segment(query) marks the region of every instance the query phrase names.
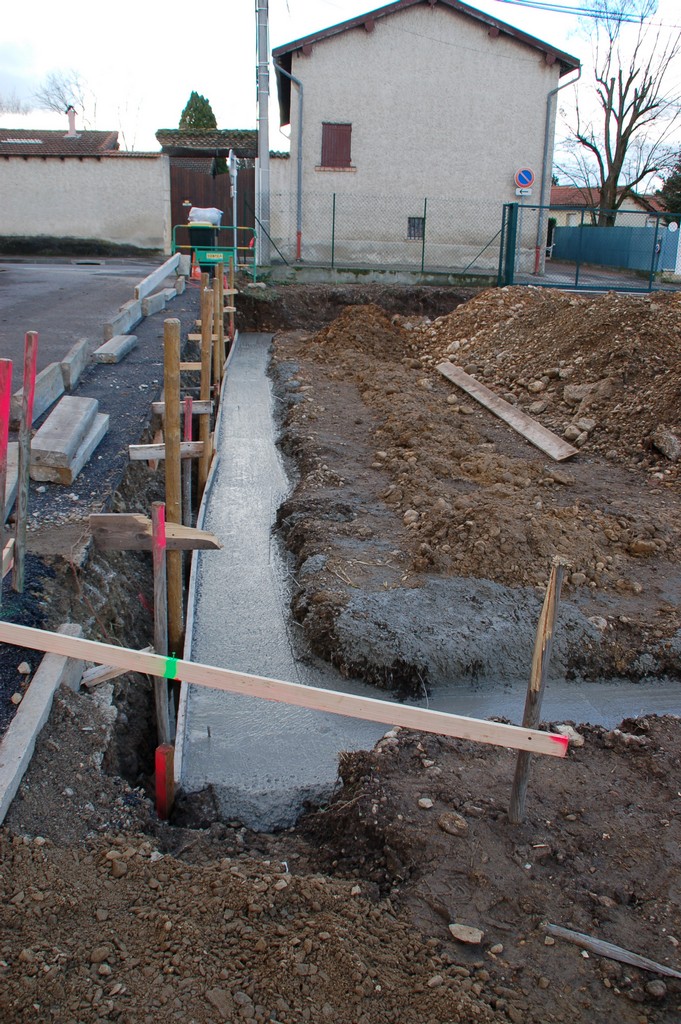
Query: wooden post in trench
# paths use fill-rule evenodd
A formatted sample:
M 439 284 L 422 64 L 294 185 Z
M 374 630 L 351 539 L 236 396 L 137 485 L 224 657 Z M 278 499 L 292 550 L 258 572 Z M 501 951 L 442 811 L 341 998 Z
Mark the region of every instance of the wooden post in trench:
M 14 555 L 13 584 L 14 592 L 23 593 L 24 587 L 26 537 L 28 510 L 29 482 L 32 425 L 37 363 L 38 332 L 30 331 L 25 334 L 22 408 L 18 447 L 18 480 L 16 506 L 15 544 Z
M 201 294 L 201 357 L 200 398 L 201 402 L 209 402 L 211 395 L 211 366 L 212 344 L 213 293 L 210 288 L 204 287 Z M 203 444 L 203 450 L 199 461 L 198 476 L 199 501 L 201 500 L 207 479 L 212 455 L 210 438 L 211 434 L 210 425 L 210 415 L 201 415 L 199 425 L 199 439 Z M 217 394 L 213 400 L 217 409 Z
M 162 502 L 153 502 L 151 515 L 152 527 L 153 594 L 154 600 L 154 649 L 156 654 L 164 656 L 168 655 L 168 621 L 166 560 L 167 554 L 165 507 Z M 172 742 L 169 713 L 168 684 L 166 678 L 156 676 L 154 680 L 154 689 L 157 731 L 157 746 Z
M 7 475 L 8 447 L 12 378 L 12 361 L 7 359 L 0 359 L 0 509 L 0 565 L 4 560 L 6 491 Z M 0 568 L 0 605 L 2 594 L 2 572 Z
M 165 488 L 166 522 L 182 524 L 181 478 L 180 414 L 180 321 L 174 317 L 164 321 L 164 382 Z M 182 651 L 184 626 L 183 611 L 182 553 L 177 551 L 167 551 L 168 602 L 168 634 L 169 650 L 173 656 L 179 657 Z
M 551 655 L 555 626 L 557 619 L 565 564 L 559 559 L 554 559 L 537 629 L 530 680 L 527 693 L 522 723 L 524 728 L 536 729 L 539 725 L 541 708 Z M 525 751 L 519 751 L 516 766 L 509 807 L 509 819 L 514 824 L 520 824 L 524 820 L 527 789 L 529 777 L 531 754 Z
M 182 521 L 185 526 L 191 526 L 192 516 L 192 459 L 186 458 L 182 466 Z M 183 403 L 184 427 L 184 441 L 189 442 L 193 441 L 193 401 L 191 396 L 186 396 Z

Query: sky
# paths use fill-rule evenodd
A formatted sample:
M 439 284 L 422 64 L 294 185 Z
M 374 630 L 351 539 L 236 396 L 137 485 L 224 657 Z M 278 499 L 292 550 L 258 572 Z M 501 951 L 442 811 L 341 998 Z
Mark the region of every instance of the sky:
M 219 4 L 195 6 L 176 0 L 117 0 L 116 4 L 93 4 L 91 0 L 68 0 L 60 5 L 51 0 L 34 0 L 30 5 L 4 4 L 0 45 L 0 98 L 14 96 L 30 104 L 32 95 L 50 71 L 77 71 L 97 103 L 90 103 L 90 128 L 119 131 L 122 148 L 153 152 L 159 148 L 154 135 L 158 128 L 175 128 L 192 89 L 209 99 L 220 128 L 252 128 L 256 127 L 255 0 L 223 0 Z M 378 0 L 269 0 L 271 44 L 272 48 L 383 5 Z M 588 62 L 589 45 L 574 16 L 528 9 L 497 0 L 469 0 L 470 5 Z M 5 128 L 67 128 L 66 117 L 38 110 L 28 115 L 0 115 L 0 125 Z M 658 20 L 681 24 L 680 0 L 659 0 Z M 270 148 L 284 151 L 288 146 L 286 136 L 280 133 L 273 99 L 270 121 Z M 578 0 L 561 0 L 566 4 L 576 4 Z

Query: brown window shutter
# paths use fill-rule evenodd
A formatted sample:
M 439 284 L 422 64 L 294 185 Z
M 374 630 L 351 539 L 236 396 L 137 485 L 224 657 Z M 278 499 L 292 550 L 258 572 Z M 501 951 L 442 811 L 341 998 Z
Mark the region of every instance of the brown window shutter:
M 326 167 L 351 167 L 351 138 L 352 124 L 322 123 L 322 143 L 321 166 Z

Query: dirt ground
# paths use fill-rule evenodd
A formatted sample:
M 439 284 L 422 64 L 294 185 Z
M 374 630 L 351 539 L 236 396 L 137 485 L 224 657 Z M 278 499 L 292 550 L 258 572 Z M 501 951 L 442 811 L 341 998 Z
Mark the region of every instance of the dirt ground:
M 157 821 L 150 798 L 149 680 L 127 676 L 93 694 L 60 693 L 28 774 L 0 832 L 0 1017 L 9 1022 L 273 1021 L 282 1024 L 336 1020 L 339 1024 L 614 1021 L 637 1024 L 677 1021 L 681 1015 L 680 980 L 613 961 L 548 934 L 546 924 L 560 925 L 620 945 L 677 971 L 681 965 L 679 720 L 653 717 L 623 723 L 618 731 L 582 725 L 566 759 L 534 759 L 525 824 L 512 827 L 506 813 L 515 759 L 510 751 L 392 729 L 373 751 L 341 756 L 339 790 L 326 806 L 310 810 L 295 829 L 274 835 L 256 834 L 216 818 L 212 800 L 179 800 L 171 825 Z M 591 622 L 588 657 L 576 639 L 565 655 L 566 667 L 579 675 L 677 678 L 679 669 L 678 560 L 679 352 L 681 309 L 675 296 L 583 298 L 516 288 L 471 295 L 400 294 L 396 289 L 274 289 L 244 305 L 242 328 L 287 327 L 275 340 L 272 373 L 282 421 L 282 445 L 297 485 L 279 516 L 279 531 L 295 561 L 294 613 L 313 648 L 342 667 L 387 685 L 382 657 L 352 654 L 341 624 L 358 597 L 402 598 L 433 585 L 488 583 L 539 602 L 554 554 L 571 561 L 563 597 Z M 144 645 L 150 587 L 144 564 L 100 555 L 74 573 L 87 600 L 88 633 Z M 561 435 L 573 425 L 579 454 L 566 464 L 553 463 L 447 383 L 435 366 L 449 358 Z M 411 689 L 424 664 L 410 661 L 405 640 L 403 662 L 391 665 L 392 682 Z M 138 476 L 114 507 L 139 501 L 146 483 Z M 114 615 L 106 591 L 114 584 L 120 606 Z

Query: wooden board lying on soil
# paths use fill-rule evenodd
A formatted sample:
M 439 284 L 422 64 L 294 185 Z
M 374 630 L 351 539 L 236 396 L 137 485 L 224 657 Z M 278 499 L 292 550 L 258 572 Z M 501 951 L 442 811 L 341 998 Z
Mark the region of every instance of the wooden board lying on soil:
M 439 372 L 523 436 L 529 441 L 556 461 L 562 461 L 577 454 L 578 450 L 526 414 L 501 398 L 474 378 L 449 362 L 442 362 L 436 367 Z

